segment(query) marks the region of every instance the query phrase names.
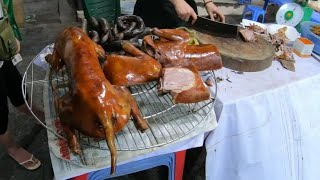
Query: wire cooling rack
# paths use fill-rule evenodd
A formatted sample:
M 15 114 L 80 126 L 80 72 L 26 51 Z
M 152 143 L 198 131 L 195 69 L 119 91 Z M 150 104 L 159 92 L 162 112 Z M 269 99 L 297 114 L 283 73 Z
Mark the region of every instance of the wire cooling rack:
M 129 89 L 136 100 L 139 108 L 143 116 L 146 120 L 150 128 L 143 133 L 142 133 L 136 129 L 132 120 L 129 121 L 122 131 L 116 134 L 116 144 L 117 150 L 124 151 L 140 150 L 145 149 L 162 146 L 175 141 L 187 135 L 199 125 L 204 119 L 208 118 L 208 114 L 212 110 L 217 94 L 217 84 L 214 72 L 209 70 L 205 75 L 210 76 L 214 83 L 211 89 L 213 95 L 209 100 L 198 103 L 188 104 L 173 104 L 170 94 L 167 94 L 160 96 L 157 91 L 157 83 L 153 82 L 129 87 Z M 63 133 L 58 132 L 44 124 L 44 120 L 40 120 L 33 111 L 32 106 L 35 97 L 39 97 L 41 92 L 38 88 L 49 91 L 49 102 L 52 102 L 52 107 L 54 107 L 54 95 L 60 97 L 69 90 L 69 82 L 65 67 L 57 73 L 50 70 L 49 77 L 44 79 L 39 80 L 35 79 L 35 74 L 39 73 L 39 68 L 35 65 L 33 60 L 29 65 L 24 73 L 22 87 L 25 100 L 27 106 L 35 118 L 49 131 L 58 137 L 65 140 Z M 84 148 L 97 148 L 103 150 L 107 150 L 108 148 L 105 140 L 99 140 L 85 136 L 78 132 L 78 136 L 81 146 Z M 55 112 L 55 117 L 58 117 L 57 112 Z

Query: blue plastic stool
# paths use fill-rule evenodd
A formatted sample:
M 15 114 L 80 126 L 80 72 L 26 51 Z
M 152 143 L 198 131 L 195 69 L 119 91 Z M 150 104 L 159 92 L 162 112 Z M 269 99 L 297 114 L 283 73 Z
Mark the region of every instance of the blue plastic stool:
M 239 4 L 251 4 L 251 1 L 253 0 L 239 0 Z
M 247 19 L 252 20 L 258 22 L 259 15 L 260 16 L 262 16 L 261 24 L 262 23 L 264 22 L 265 13 L 266 11 L 260 7 L 252 5 L 247 5 L 244 10 L 243 13 L 243 19 Z M 250 12 L 252 16 L 251 15 L 251 19 L 247 17 L 247 14 Z
M 110 168 L 108 168 L 94 172 L 89 173 L 88 176 L 88 180 L 102 180 L 106 179 L 125 175 L 145 170 L 149 169 L 163 165 L 167 166 L 169 171 L 168 176 L 168 180 L 174 180 L 175 166 L 175 153 L 169 153 L 171 154 L 162 155 L 141 160 L 117 166 L 116 173 L 115 175 L 110 176 Z

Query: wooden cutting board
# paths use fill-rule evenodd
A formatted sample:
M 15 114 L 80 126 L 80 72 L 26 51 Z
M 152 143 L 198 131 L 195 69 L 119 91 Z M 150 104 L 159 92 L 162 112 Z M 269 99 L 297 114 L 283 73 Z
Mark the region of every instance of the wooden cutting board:
M 261 71 L 271 66 L 273 60 L 275 55 L 274 47 L 267 41 L 259 37 L 256 42 L 245 42 L 240 39 L 224 38 L 219 37 L 215 37 L 205 34 L 198 32 L 196 32 L 195 36 L 201 44 L 213 44 L 218 48 L 222 58 L 223 66 L 234 70 L 246 72 L 252 72 Z

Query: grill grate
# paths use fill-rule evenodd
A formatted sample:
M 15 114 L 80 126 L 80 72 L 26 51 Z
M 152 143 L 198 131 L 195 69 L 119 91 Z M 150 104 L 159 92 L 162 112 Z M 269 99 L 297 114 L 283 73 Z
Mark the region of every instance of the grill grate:
M 209 71 L 205 74 L 211 76 L 214 82 L 213 91 L 214 89 L 214 96 L 209 100 L 198 103 L 188 104 L 175 104 L 173 103 L 169 94 L 159 96 L 157 90 L 157 83 L 153 82 L 129 87 L 129 89 L 136 100 L 139 108 L 143 116 L 146 120 L 150 128 L 143 133 L 142 133 L 136 129 L 132 120 L 129 121 L 123 130 L 116 134 L 116 144 L 117 150 L 124 151 L 141 150 L 165 145 L 175 141 L 187 135 L 200 124 L 203 120 L 207 118 L 209 113 L 212 109 L 216 98 L 217 90 L 217 84 L 215 80 L 215 75 L 213 71 Z M 34 68 L 33 60 L 27 68 L 25 73 L 24 73 L 22 86 L 26 104 L 31 112 L 40 123 L 52 133 L 60 138 L 65 139 L 63 133 L 51 129 L 38 118 L 32 111 L 33 98 L 37 95 L 35 91 L 35 86 L 39 85 L 45 88 L 50 88 L 49 90 L 51 94 L 49 102 L 54 102 L 53 96 L 60 97 L 68 91 L 69 84 L 67 72 L 65 68 L 61 69 L 58 73 L 50 70 L 49 76 L 49 80 L 34 80 L 34 73 L 37 73 L 38 68 Z M 99 148 L 97 149 L 107 150 L 108 148 L 104 140 L 99 140 L 87 137 L 78 132 L 79 140 L 82 148 Z M 29 99 L 27 99 L 27 94 L 29 94 Z M 54 114 L 57 118 L 57 113 Z M 59 111 L 57 108 L 55 112 Z

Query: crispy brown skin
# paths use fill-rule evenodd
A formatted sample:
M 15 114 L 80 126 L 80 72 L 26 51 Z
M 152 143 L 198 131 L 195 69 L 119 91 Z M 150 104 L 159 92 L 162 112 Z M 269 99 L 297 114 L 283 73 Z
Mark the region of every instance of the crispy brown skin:
M 154 28 L 151 32 L 161 38 L 158 40 L 153 40 L 151 35 L 145 36 L 144 39 L 144 48 L 147 53 L 152 56 L 159 60 L 163 67 L 186 66 L 194 64 L 199 71 L 214 70 L 222 68 L 222 60 L 218 50 L 216 47 L 210 44 L 194 45 L 188 45 L 188 41 L 191 39 L 188 32 L 180 29 L 161 29 Z
M 123 42 L 122 47 L 125 52 L 130 55 L 120 55 L 112 54 L 108 56 L 106 62 L 105 60 L 103 71 L 109 81 L 114 85 L 128 86 L 145 83 L 159 79 L 161 70 L 161 64 L 156 60 L 147 54 L 142 52 L 138 49 L 132 44 L 128 42 Z
M 135 118 L 135 123 L 142 132 L 148 127 L 137 108 L 136 103 L 128 90 L 124 87 L 112 86 L 105 77 L 98 61 L 98 54 L 101 55 L 101 48 L 96 45 L 80 28 L 66 28 L 57 38 L 53 54 L 46 59 L 56 72 L 65 64 L 71 81 L 70 91 L 60 99 L 56 101 L 59 112 L 59 116 L 67 136 L 70 148 L 74 153 L 79 154 L 80 150 L 79 144 L 74 132 L 75 129 L 88 136 L 98 138 L 106 138 L 107 143 L 111 154 L 111 175 L 115 172 L 117 154 L 114 140 L 116 132 L 120 131 L 128 121 L 131 112 Z

